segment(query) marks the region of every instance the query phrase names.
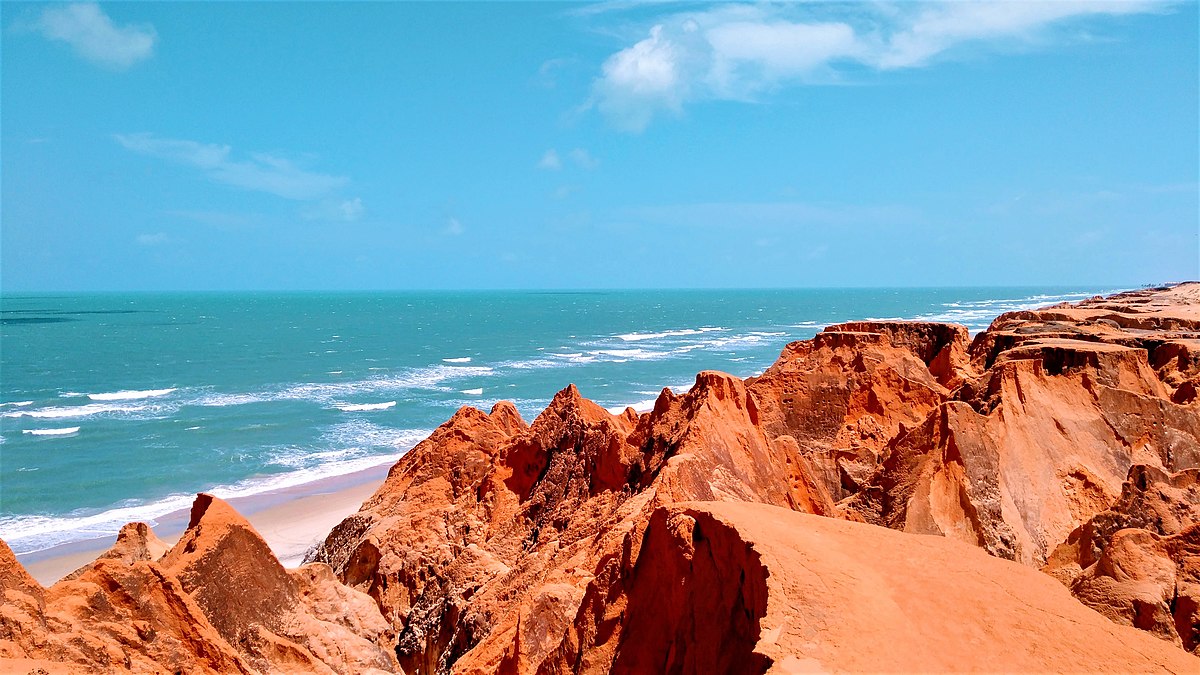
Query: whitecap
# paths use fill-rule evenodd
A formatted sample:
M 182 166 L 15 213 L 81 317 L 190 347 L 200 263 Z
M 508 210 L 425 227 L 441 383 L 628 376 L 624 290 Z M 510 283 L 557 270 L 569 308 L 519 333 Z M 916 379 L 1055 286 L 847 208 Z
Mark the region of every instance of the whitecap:
M 627 342 L 660 339 L 670 337 L 675 337 L 695 335 L 711 332 L 723 331 L 728 329 L 720 327 L 703 327 L 699 328 L 695 328 L 671 330 L 653 333 L 632 333 L 616 335 L 615 337 Z
M 618 358 L 642 360 L 656 359 L 668 356 L 668 352 L 655 351 L 637 348 L 639 349 L 602 349 L 589 352 L 588 354 L 609 356 Z
M 318 480 L 348 474 L 395 461 L 432 432 L 425 429 L 387 429 L 368 424 L 339 424 L 325 440 L 336 445 L 354 445 L 315 452 L 311 449 L 289 448 L 276 461 L 282 466 L 297 465 L 296 469 L 277 474 L 246 479 L 229 485 L 218 485 L 202 490 L 223 499 L 239 498 L 302 485 Z M 29 515 L 0 517 L 0 536 L 18 554 L 31 553 L 74 541 L 113 536 L 128 522 L 143 521 L 155 527 L 157 518 L 189 508 L 194 500 L 194 494 L 173 494 L 149 503 L 133 500 L 97 513 L 88 513 L 82 510 L 61 516 Z M 369 453 L 364 447 L 386 449 L 386 453 Z M 316 463 L 304 462 L 302 457 L 316 457 Z
M 628 404 L 606 407 L 606 410 L 613 415 L 618 415 L 623 414 L 626 408 L 633 408 L 636 413 L 643 413 L 652 410 L 657 400 L 657 398 L 647 399 Z
M 474 389 L 461 390 L 461 393 L 468 395 L 479 396 L 483 394 L 483 388 L 476 388 Z
M 60 436 L 71 435 L 79 432 L 81 427 L 77 426 L 73 427 L 52 429 L 35 429 L 23 430 L 23 433 L 38 436 Z
M 13 407 L 23 407 L 31 405 L 34 401 L 17 401 L 13 402 L 0 403 L 0 407 L 10 406 Z
M 133 400 L 165 396 L 177 390 L 174 388 L 165 388 L 167 389 L 147 390 L 127 390 L 105 393 L 87 394 L 88 398 L 94 401 L 104 401 Z
M 298 383 L 251 393 L 213 393 L 197 398 L 195 404 L 218 407 L 264 402 L 304 400 L 324 405 L 345 405 L 344 398 L 378 395 L 394 395 L 398 392 L 414 389 L 441 391 L 451 391 L 450 387 L 442 386 L 444 382 L 469 378 L 493 376 L 494 368 L 487 366 L 438 365 L 422 368 L 410 369 L 397 374 L 379 375 L 353 381 L 313 382 Z
M 442 359 L 443 362 L 450 363 L 467 363 L 471 362 L 472 358 L 470 357 L 456 357 L 454 358 L 446 358 Z
M 392 408 L 397 405 L 396 400 L 387 402 L 368 404 L 341 404 L 333 406 L 339 410 L 347 412 L 376 411 Z
M 115 413 L 120 413 L 124 414 L 145 411 L 151 409 L 147 406 L 139 405 L 118 405 L 95 403 L 78 406 L 52 407 L 29 410 L 22 409 L 1 413 L 2 417 L 27 417 L 45 419 L 80 417 L 85 417 L 102 414 Z

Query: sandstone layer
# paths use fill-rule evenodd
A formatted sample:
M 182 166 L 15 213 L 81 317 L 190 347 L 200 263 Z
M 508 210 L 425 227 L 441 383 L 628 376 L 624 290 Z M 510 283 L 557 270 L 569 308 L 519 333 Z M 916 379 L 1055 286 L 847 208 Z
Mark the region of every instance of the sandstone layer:
M 960 325 L 912 322 L 856 322 L 831 326 L 809 341 L 792 343 L 764 375 L 744 381 L 716 372 L 701 373 L 688 394 L 663 392 L 650 413 L 611 415 L 569 386 L 529 427 L 503 402 L 487 413 L 465 408 L 397 464 L 375 497 L 333 531 L 316 558 L 330 563 L 346 583 L 372 596 L 398 633 L 397 655 L 407 672 L 603 672 L 618 667 L 627 626 L 650 630 L 646 613 L 689 612 L 695 596 L 661 595 L 645 606 L 634 603 L 628 586 L 655 512 L 682 502 L 760 503 L 783 509 L 861 521 L 913 533 L 941 535 L 1036 569 L 1080 528 L 1115 504 L 1134 465 L 1171 474 L 1200 466 L 1200 405 L 1188 391 L 1200 373 L 1193 342 L 1200 334 L 1200 286 L 1192 284 L 1000 317 L 974 341 Z M 1126 602 L 1114 584 L 1084 583 L 1104 569 L 1097 558 L 1078 561 L 1079 573 L 1059 578 L 1110 619 L 1148 629 L 1147 621 L 1126 620 Z M 1164 624 L 1195 622 L 1186 591 L 1181 602 L 1163 597 L 1171 582 L 1164 576 L 1159 582 L 1160 615 L 1152 632 L 1191 650 L 1186 624 L 1169 636 Z M 724 644 L 755 627 L 721 619 L 688 627 L 698 643 Z M 1193 568 L 1194 531 L 1188 530 L 1164 548 L 1185 585 Z M 715 594 L 734 582 L 727 567 L 711 576 Z M 752 671 L 775 661 L 769 659 L 737 664 Z M 888 657 L 875 650 L 876 666 L 883 667 Z M 1093 553 L 1108 546 L 1107 540 L 1095 540 Z M 964 656 L 963 669 L 981 665 Z
M 339 583 L 328 566 L 316 563 L 285 571 L 253 527 L 223 501 L 202 493 L 194 502 L 188 531 L 169 551 L 142 522 L 124 527 L 114 547 L 92 563 L 45 589 L 22 569 L 9 548 L 0 541 L 0 671 L 96 673 L 353 673 L 392 672 L 397 669 L 390 647 L 390 628 L 369 598 Z
M 831 325 L 812 339 L 788 344 L 774 365 L 750 380 L 706 370 L 682 396 L 664 389 L 650 412 L 611 414 L 569 386 L 530 424 L 506 401 L 485 412 L 466 406 L 395 464 L 377 492 L 329 534 L 308 565 L 284 571 L 249 524 L 219 500 L 200 495 L 187 534 L 169 550 L 135 523 L 102 558 L 46 590 L 28 577 L 6 549 L 0 550 L 0 653 L 14 669 L 44 662 L 140 672 L 309 672 L 504 673 L 898 671 L 998 671 L 1197 672 L 1200 623 L 1200 284 L 1194 283 L 1003 315 L 972 340 L 964 327 L 931 322 L 863 321 Z

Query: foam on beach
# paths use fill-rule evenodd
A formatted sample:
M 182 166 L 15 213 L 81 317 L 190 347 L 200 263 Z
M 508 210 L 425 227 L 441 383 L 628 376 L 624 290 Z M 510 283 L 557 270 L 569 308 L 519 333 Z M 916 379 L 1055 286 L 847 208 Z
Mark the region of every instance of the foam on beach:
M 224 499 L 241 498 L 300 486 L 320 480 L 349 474 L 393 462 L 432 432 L 427 429 L 388 429 L 381 427 L 350 424 L 327 440 L 335 444 L 356 440 L 355 445 L 315 452 L 298 448 L 278 456 L 276 464 L 296 468 L 286 472 L 246 479 L 231 484 L 203 487 L 203 491 Z M 113 536 L 128 522 L 143 521 L 155 527 L 163 516 L 190 508 L 195 497 L 193 491 L 186 494 L 174 494 L 151 501 L 127 500 L 120 505 L 90 513 L 76 513 L 59 516 L 40 515 L 0 516 L 0 536 L 19 554 L 33 553 L 74 541 Z M 362 440 L 369 440 L 371 445 L 388 449 L 383 453 L 367 453 Z

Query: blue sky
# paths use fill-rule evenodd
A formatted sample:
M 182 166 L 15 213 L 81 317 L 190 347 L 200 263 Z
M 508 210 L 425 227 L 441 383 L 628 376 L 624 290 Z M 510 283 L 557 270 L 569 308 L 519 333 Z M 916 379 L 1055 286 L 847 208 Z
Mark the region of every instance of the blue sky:
M 0 91 L 0 287 L 7 292 L 41 290 L 748 287 L 1094 284 L 1121 286 L 1200 277 L 1198 4 L 1145 2 L 764 4 L 360 3 L 192 3 L 34 4 L 4 2 Z

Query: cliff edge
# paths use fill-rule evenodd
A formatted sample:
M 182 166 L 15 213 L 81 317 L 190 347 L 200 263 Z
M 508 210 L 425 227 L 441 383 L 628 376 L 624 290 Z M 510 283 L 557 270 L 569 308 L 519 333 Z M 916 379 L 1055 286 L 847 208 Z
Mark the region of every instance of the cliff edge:
M 933 322 L 863 321 L 831 325 L 812 339 L 788 344 L 775 365 L 750 380 L 706 370 L 682 396 L 664 389 L 650 412 L 613 415 L 568 386 L 529 424 L 505 401 L 486 412 L 465 406 L 395 464 L 376 493 L 328 535 L 307 566 L 283 570 L 248 523 L 221 501 L 200 495 L 186 536 L 166 553 L 144 526 L 131 525 L 109 554 L 46 590 L 27 576 L 6 547 L 0 548 L 0 664 L 21 673 L 44 664 L 70 664 L 77 671 L 313 672 L 500 673 L 899 671 L 1003 671 L 1189 672 L 1200 669 L 1200 377 L 1200 284 L 1190 283 L 1004 315 L 973 339 L 962 326 Z

